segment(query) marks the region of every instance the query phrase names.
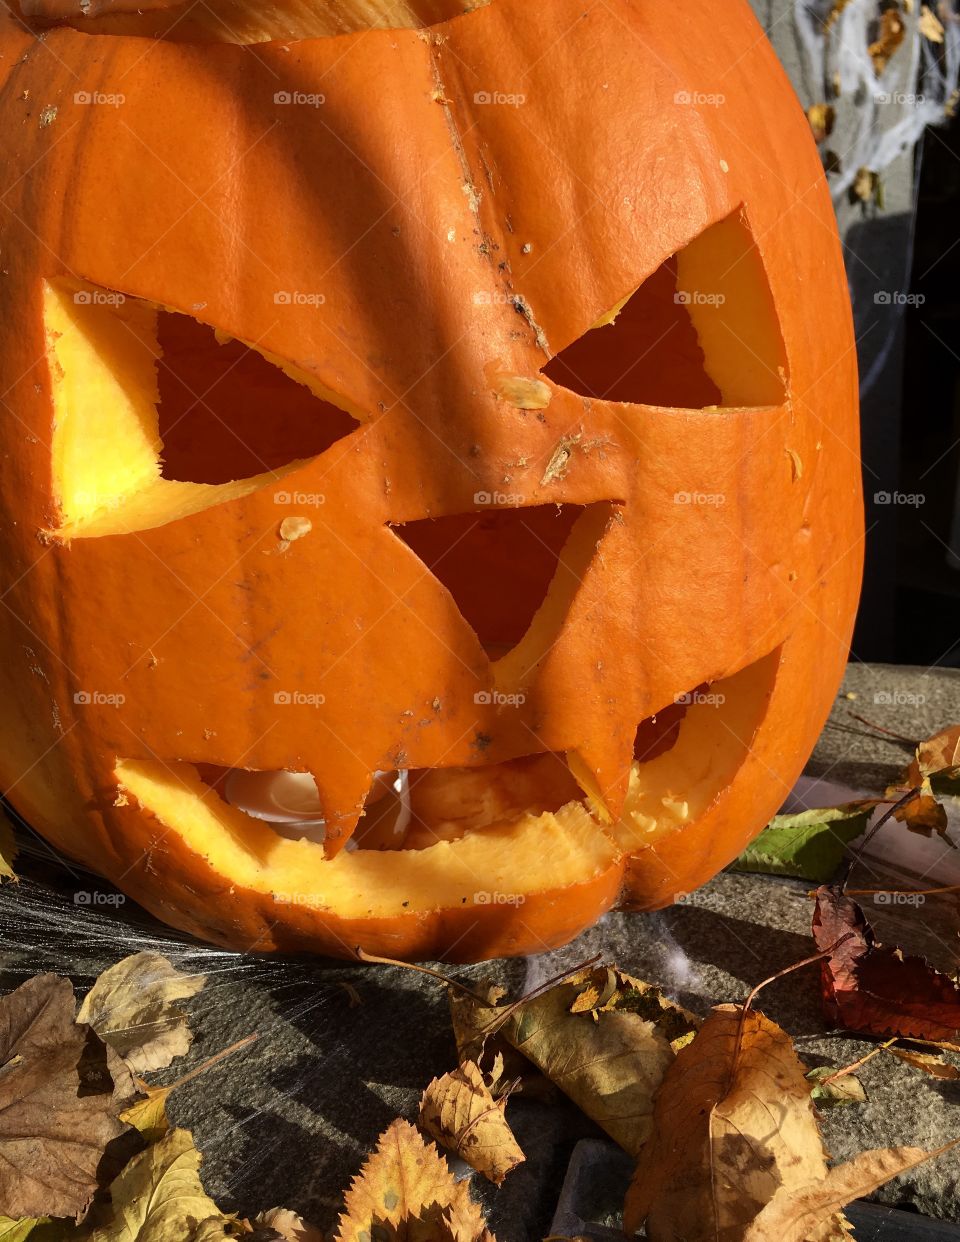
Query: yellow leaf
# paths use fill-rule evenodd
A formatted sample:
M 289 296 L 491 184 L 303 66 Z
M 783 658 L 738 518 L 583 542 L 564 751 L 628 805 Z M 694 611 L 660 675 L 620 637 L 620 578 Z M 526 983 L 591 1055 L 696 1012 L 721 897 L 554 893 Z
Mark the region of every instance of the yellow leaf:
M 930 7 L 923 5 L 918 23 L 918 29 L 923 36 L 932 42 L 939 44 L 944 42 L 945 33 L 944 26 Z
M 233 1224 L 204 1192 L 199 1176 L 200 1154 L 194 1147 L 191 1134 L 186 1130 L 174 1129 L 133 1159 L 111 1184 L 108 1219 L 93 1231 L 89 1242 L 211 1242 L 232 1236 L 228 1231 Z
M 397 1239 L 415 1236 L 426 1242 L 432 1237 L 457 1242 L 493 1242 L 478 1205 L 472 1201 L 466 1184 L 455 1180 L 447 1164 L 434 1145 L 425 1143 L 415 1127 L 402 1120 L 396 1120 L 381 1136 L 376 1148 L 345 1195 L 345 1211 L 339 1222 L 337 1242 L 369 1242 L 372 1236 Z M 429 1214 L 426 1232 L 418 1230 L 417 1225 Z
M 0 880 L 7 879 L 16 881 L 17 877 L 12 868 L 12 863 L 17 854 L 17 849 L 12 825 L 4 815 L 0 814 Z
M 155 1087 L 140 1084 L 142 1090 L 146 1092 L 145 1098 L 137 1101 L 120 1114 L 120 1119 L 136 1128 L 149 1143 L 154 1143 L 164 1136 L 170 1127 L 166 1111 L 166 1102 L 173 1086 Z
M 836 112 L 834 106 L 824 103 L 817 103 L 810 106 L 807 111 L 807 116 L 817 144 L 822 143 L 833 131 L 836 118 Z
M 468 1060 L 456 1070 L 433 1080 L 425 1090 L 420 1107 L 420 1126 L 433 1138 L 498 1186 L 510 1171 L 525 1159 L 505 1117 L 506 1097 L 495 1100 L 477 1064 Z

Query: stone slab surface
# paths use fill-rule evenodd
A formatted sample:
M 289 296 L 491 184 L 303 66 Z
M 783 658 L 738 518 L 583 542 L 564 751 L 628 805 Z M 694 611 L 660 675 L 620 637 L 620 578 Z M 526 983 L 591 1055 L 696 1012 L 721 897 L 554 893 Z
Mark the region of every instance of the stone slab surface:
M 296 1209 L 325 1229 L 335 1221 L 343 1189 L 380 1133 L 398 1114 L 412 1119 L 422 1087 L 456 1062 L 443 993 L 431 980 L 407 970 L 313 960 L 243 957 L 189 942 L 160 926 L 132 905 L 73 904 L 76 891 L 106 892 L 103 883 L 51 860 L 47 847 L 28 834 L 19 868 L 23 881 L 0 889 L 0 985 L 5 991 L 41 969 L 69 975 L 82 991 L 106 965 L 142 948 L 163 950 L 183 969 L 204 971 L 209 982 L 192 1004 L 193 1049 L 156 1081 L 171 1080 L 220 1049 L 255 1031 L 258 1041 L 173 1094 L 169 1110 L 175 1122 L 191 1129 L 202 1152 L 205 1186 L 224 1208 L 250 1213 L 278 1203 Z M 657 915 L 610 915 L 566 949 L 540 957 L 456 970 L 465 981 L 491 975 L 519 991 L 600 952 L 634 974 L 663 983 L 679 1001 L 703 1015 L 713 1003 L 742 999 L 756 982 L 810 954 L 811 905 L 802 883 L 726 873 L 679 905 Z M 852 665 L 842 694 L 807 770 L 810 775 L 857 789 L 879 790 L 896 777 L 909 755 L 905 744 L 876 733 L 851 717 L 854 711 L 894 732 L 918 738 L 960 719 L 960 673 Z M 960 1083 L 937 1083 L 885 1056 L 877 1056 L 861 1071 L 868 1102 L 826 1114 L 823 1129 L 830 1151 L 844 1159 L 867 1147 L 906 1143 L 932 1147 L 960 1134 Z M 577 1140 L 601 1136 L 573 1107 L 518 1100 L 509 1106 L 514 1127 L 530 1158 L 496 1193 L 479 1186 L 499 1242 L 543 1237 L 555 1210 L 567 1165 Z M 761 1008 L 790 1032 L 808 1063 L 845 1065 L 871 1049 L 871 1044 L 824 1030 L 813 968 L 768 988 Z M 960 1155 L 959 1151 L 915 1171 L 879 1194 L 882 1202 L 904 1204 L 935 1218 L 960 1222 Z M 897 934 L 910 949 L 917 940 L 942 968 L 957 970 L 956 919 L 951 937 L 932 922 L 932 907 L 898 911 Z

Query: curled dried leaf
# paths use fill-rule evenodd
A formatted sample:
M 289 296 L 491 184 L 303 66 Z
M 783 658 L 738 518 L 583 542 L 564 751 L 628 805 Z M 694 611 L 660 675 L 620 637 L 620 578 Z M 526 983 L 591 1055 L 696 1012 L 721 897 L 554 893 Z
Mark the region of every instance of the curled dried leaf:
M 456 1070 L 433 1080 L 426 1089 L 421 1100 L 419 1123 L 424 1131 L 491 1181 L 499 1185 L 510 1171 L 525 1159 L 505 1117 L 506 1097 L 495 1099 L 478 1065 L 468 1060 Z
M 901 950 L 880 945 L 860 905 L 837 888 L 823 886 L 817 892 L 813 926 L 814 941 L 821 950 L 833 949 L 821 966 L 822 993 L 826 1020 L 835 1025 L 885 1038 L 891 1036 L 928 1040 L 951 1040 L 960 1028 L 960 986 L 919 957 L 904 955 Z
M 162 954 L 146 951 L 127 957 L 101 973 L 83 1002 L 78 1020 L 89 1023 L 103 1039 L 120 1053 L 134 1072 L 142 1073 L 168 1066 L 174 1058 L 187 1053 L 193 1037 L 186 1023 L 186 1014 L 175 1002 L 195 996 L 204 986 L 205 975 L 180 973 Z
M 942 1057 L 901 1048 L 891 1047 L 885 1050 L 912 1067 L 920 1070 L 932 1077 L 943 1080 L 955 1080 L 960 1078 L 960 1069 Z

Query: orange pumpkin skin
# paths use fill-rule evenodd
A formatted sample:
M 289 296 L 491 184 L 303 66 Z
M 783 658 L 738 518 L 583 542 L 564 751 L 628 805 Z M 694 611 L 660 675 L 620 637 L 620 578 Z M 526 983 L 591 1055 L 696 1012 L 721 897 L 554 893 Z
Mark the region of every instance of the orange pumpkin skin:
M 0 778 L 13 806 L 59 850 L 91 867 L 173 926 L 233 948 L 467 960 L 554 948 L 616 906 L 652 910 L 699 886 L 730 861 L 777 810 L 812 748 L 843 675 L 863 558 L 856 367 L 851 318 L 832 208 L 805 118 L 745 2 L 720 0 L 696 12 L 629 0 L 586 9 L 575 0 L 500 1 L 428 30 L 384 30 L 252 48 L 50 30 L 40 42 L 10 15 L 0 30 L 0 265 L 3 610 L 0 614 Z M 56 361 L 44 313 L 44 287 L 107 290 L 191 317 L 308 376 L 361 424 L 322 453 L 231 497 L 218 493 L 192 512 L 139 526 L 122 502 L 98 535 L 66 528 L 54 462 Z M 583 397 L 542 370 L 667 261 L 721 221 L 742 220 L 768 284 L 785 359 L 783 400 L 693 409 Z M 581 827 L 544 825 L 542 865 L 533 865 L 531 826 L 511 876 L 511 825 L 476 830 L 490 849 L 453 843 L 391 855 L 418 895 L 407 903 L 355 888 L 381 864 L 340 861 L 375 770 L 490 769 L 540 751 L 564 754 L 589 793 L 600 850 L 581 850 Z M 574 577 L 548 641 L 530 641 L 524 666 L 495 669 L 452 598 L 394 532 L 401 524 L 477 511 L 476 494 L 509 492 L 523 506 L 584 505 Z M 274 875 L 297 870 L 269 832 L 217 819 L 216 848 L 176 826 L 126 780 L 121 760 L 155 774 L 184 763 L 313 773 L 329 827 L 309 901 L 277 893 Z M 689 819 L 668 830 L 612 829 L 625 810 L 637 726 L 693 687 L 722 684 L 755 667 L 739 758 Z M 523 410 L 504 376 L 547 387 L 548 404 Z M 281 540 L 279 523 L 296 512 L 313 523 L 305 538 Z M 278 504 L 277 490 L 324 500 L 306 509 Z M 322 105 L 277 105 L 277 91 L 324 98 Z M 323 702 L 277 702 L 287 691 L 322 692 Z M 323 867 L 337 867 L 338 897 L 324 897 Z M 490 686 L 523 691 L 521 705 L 497 702 Z M 95 93 L 124 97 L 118 106 L 77 101 Z M 681 496 L 722 496 L 722 504 L 677 503 Z

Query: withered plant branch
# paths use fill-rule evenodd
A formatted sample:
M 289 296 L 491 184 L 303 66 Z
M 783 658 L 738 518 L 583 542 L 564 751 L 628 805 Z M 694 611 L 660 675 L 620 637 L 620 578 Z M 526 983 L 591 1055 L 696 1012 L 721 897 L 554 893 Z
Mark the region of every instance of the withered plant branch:
M 819 1086 L 824 1086 L 852 1073 L 853 1073 L 896 1042 L 898 1037 L 895 1036 L 884 1043 L 879 1045 L 854 1062 L 838 1070 L 828 1077 L 820 1081 Z
M 846 887 L 852 873 L 854 866 L 862 860 L 863 854 L 867 846 L 873 838 L 886 823 L 895 816 L 896 812 L 920 796 L 922 791 L 919 787 L 910 790 L 894 803 L 868 832 L 854 857 L 850 861 L 843 879 L 839 886 L 840 895 L 846 895 Z

